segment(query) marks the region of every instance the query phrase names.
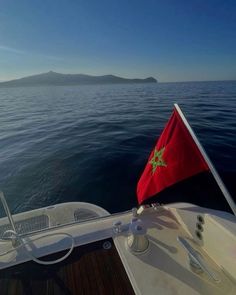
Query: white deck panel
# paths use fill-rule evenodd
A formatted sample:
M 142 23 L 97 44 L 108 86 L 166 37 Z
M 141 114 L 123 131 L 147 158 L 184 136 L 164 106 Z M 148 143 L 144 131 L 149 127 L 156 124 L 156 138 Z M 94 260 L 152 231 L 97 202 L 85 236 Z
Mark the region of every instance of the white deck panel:
M 235 294 L 236 290 L 236 286 L 208 256 L 196 243 L 191 244 L 195 249 L 201 253 L 210 268 L 219 278 L 221 282 L 217 283 L 210 279 L 205 273 L 197 274 L 192 271 L 189 264 L 189 259 L 187 253 L 177 240 L 177 236 L 187 237 L 191 238 L 172 214 L 171 211 L 164 211 L 157 214 L 155 212 L 143 216 L 142 220 L 147 228 L 147 235 L 149 239 L 149 248 L 145 253 L 141 254 L 135 255 L 128 250 L 126 235 L 121 235 L 115 238 L 115 244 L 117 248 L 132 284 L 136 294 L 188 294 Z
M 236 285 L 235 281 L 229 276 L 205 253 L 201 244 L 191 242 L 193 235 L 195 224 L 195 218 L 200 213 L 202 214 L 201 208 L 195 207 L 194 211 L 183 212 L 187 207 L 183 209 L 177 208 L 170 209 L 161 207 L 156 210 L 152 208 L 146 210 L 139 216 L 147 230 L 147 235 L 150 243 L 147 252 L 135 256 L 127 247 L 127 238 L 129 234 L 129 228 L 130 222 L 133 216 L 132 212 L 128 212 L 107 216 L 100 218 L 58 227 L 43 231 L 27 237 L 28 241 L 33 241 L 39 237 L 45 237 L 33 243 L 32 254 L 36 257 L 40 257 L 66 249 L 70 247 L 70 241 L 61 235 L 55 236 L 45 236 L 51 233 L 67 233 L 72 235 L 77 246 L 104 239 L 109 237 L 113 237 L 117 249 L 136 294 L 145 294 L 149 295 L 156 294 L 223 294 L 223 295 L 230 294 L 235 295 Z M 210 268 L 220 279 L 219 283 L 214 282 L 205 273 L 201 274 L 194 273 L 190 267 L 187 253 L 177 240 L 178 236 L 184 237 L 190 239 L 191 246 L 201 253 Z M 24 249 L 20 248 L 13 251 L 8 255 L 0 256 L 0 270 L 30 260 Z M 118 221 L 122 221 L 122 232 L 118 234 L 114 234 L 113 224 Z M 11 248 L 11 242 L 0 241 L 0 245 L 1 253 Z M 59 213 L 63 216 L 63 211 L 71 211 L 73 208 L 63 210 L 62 204 Z M 50 214 L 50 218 L 57 215 L 52 207 Z M 44 211 L 38 213 L 45 213 L 45 208 Z

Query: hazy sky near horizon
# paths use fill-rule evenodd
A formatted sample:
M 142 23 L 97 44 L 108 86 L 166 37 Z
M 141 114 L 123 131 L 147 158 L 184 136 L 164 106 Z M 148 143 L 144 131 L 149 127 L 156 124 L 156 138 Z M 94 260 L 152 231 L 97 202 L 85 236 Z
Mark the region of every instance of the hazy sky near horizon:
M 153 76 L 162 82 L 171 81 L 216 80 L 236 79 L 236 1 L 218 0 L 96 0 L 0 0 L 0 80 L 8 80 L 51 70 L 64 73 L 81 73 L 97 75 L 112 74 L 128 77 L 141 77 Z

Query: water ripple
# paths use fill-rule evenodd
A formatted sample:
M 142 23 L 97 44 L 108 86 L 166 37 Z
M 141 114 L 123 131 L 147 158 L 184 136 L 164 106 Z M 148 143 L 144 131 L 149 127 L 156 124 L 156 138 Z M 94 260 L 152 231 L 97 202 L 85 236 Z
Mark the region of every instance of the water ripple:
M 72 201 L 84 201 L 93 202 L 111 211 L 116 211 L 125 209 L 136 204 L 135 190 L 137 181 L 149 154 L 166 123 L 170 115 L 175 102 L 179 103 L 203 145 L 221 173 L 236 173 L 236 160 L 235 156 L 236 136 L 236 82 L 170 83 L 135 85 L 116 85 L 65 87 L 38 87 L 0 89 L 0 185 L 12 207 L 16 212 L 48 205 L 59 202 Z M 236 192 L 234 182 L 230 180 L 232 192 Z

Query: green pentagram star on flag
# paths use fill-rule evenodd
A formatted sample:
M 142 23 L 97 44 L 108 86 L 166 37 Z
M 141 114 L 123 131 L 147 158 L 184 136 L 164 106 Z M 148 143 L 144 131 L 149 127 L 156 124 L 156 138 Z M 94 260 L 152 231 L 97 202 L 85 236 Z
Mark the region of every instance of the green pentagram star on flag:
M 162 157 L 163 157 L 163 152 L 164 154 L 165 147 L 164 147 L 158 151 L 155 147 L 153 158 L 152 156 L 152 158 L 149 162 L 152 166 L 152 173 L 154 174 L 156 170 L 156 168 L 159 166 L 164 167 L 168 166 L 167 165 L 164 161 Z

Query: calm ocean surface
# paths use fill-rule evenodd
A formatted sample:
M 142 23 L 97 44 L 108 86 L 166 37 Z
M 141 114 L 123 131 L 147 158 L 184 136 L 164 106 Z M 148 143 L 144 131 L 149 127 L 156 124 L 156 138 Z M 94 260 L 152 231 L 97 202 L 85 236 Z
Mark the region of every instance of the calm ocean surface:
M 226 82 L 203 82 L 118 85 L 70 86 L 14 88 L 0 88 L 0 189 L 4 192 L 12 212 L 19 212 L 62 202 L 79 201 L 91 202 L 99 205 L 112 212 L 128 209 L 136 205 L 136 184 L 148 157 L 171 113 L 175 102 L 179 104 L 215 166 L 225 182 L 234 199 L 236 198 L 236 81 Z M 189 197 L 188 202 L 197 202 Z

